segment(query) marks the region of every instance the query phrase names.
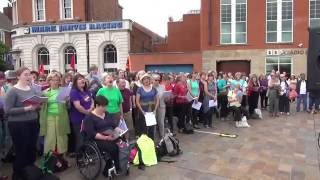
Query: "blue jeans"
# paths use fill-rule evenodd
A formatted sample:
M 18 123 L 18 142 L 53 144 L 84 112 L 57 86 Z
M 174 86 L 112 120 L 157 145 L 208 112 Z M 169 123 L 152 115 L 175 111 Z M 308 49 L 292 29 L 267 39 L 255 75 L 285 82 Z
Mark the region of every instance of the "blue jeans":
M 317 97 L 309 97 L 309 110 L 311 111 L 313 109 L 313 105 L 315 105 L 315 110 L 317 110 L 318 112 L 319 108 L 319 103 L 320 105 L 319 98 Z
M 300 112 L 301 102 L 303 105 L 303 111 L 307 111 L 307 94 L 300 94 L 297 99 L 297 104 L 296 111 L 299 112 Z

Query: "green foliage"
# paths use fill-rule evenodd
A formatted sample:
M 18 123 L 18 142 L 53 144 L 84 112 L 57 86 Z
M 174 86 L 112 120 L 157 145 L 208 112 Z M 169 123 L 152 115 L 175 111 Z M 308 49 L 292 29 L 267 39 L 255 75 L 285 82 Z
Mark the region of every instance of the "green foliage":
M 6 71 L 8 69 L 6 63 L 4 62 L 4 58 L 9 51 L 9 48 L 2 42 L 0 42 L 0 71 Z

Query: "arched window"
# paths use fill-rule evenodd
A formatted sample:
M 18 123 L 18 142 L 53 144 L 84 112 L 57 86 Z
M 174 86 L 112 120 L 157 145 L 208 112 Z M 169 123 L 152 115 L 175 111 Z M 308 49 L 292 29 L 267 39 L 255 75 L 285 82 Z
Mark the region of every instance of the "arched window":
M 43 65 L 45 72 L 47 75 L 49 72 L 50 60 L 49 53 L 48 49 L 44 47 L 43 47 L 39 49 L 37 53 L 38 61 L 38 67 L 39 65 L 38 70 L 40 67 L 40 65 Z
M 74 61 L 74 65 L 74 69 L 77 69 L 77 56 L 75 48 L 71 46 L 67 46 L 69 47 L 65 48 L 64 52 L 65 68 L 66 71 L 72 69 L 73 69 L 72 65 L 72 61 Z
M 104 61 L 105 65 L 107 63 L 117 63 L 117 51 L 114 45 L 110 44 L 109 44 L 105 46 L 104 51 Z

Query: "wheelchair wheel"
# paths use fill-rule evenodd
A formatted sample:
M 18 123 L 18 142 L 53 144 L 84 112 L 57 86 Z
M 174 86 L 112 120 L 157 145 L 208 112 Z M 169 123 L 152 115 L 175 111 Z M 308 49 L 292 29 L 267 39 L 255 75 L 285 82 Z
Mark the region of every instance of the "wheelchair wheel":
M 94 144 L 90 143 L 88 144 L 86 144 L 81 147 L 76 157 L 76 163 L 81 175 L 87 180 L 92 180 L 97 179 L 100 174 L 102 167 L 102 157 L 99 150 L 98 149 Z

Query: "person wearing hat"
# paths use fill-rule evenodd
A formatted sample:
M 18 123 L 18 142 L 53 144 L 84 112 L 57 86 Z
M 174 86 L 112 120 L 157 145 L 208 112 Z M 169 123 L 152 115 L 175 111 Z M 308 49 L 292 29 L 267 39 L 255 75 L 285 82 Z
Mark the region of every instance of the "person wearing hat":
M 5 73 L 5 75 L 6 83 L 4 87 L 5 87 L 4 92 L 8 92 L 17 82 L 17 78 L 16 73 L 14 70 L 7 70 Z
M 147 73 L 143 75 L 142 75 L 140 79 L 141 83 L 142 81 L 142 86 L 137 89 L 136 100 L 136 105 L 139 110 L 138 121 L 137 119 L 136 125 L 137 135 L 139 136 L 143 134 L 147 134 L 150 138 L 154 140 L 155 130 L 155 126 L 150 126 L 148 127 L 146 126 L 145 115 L 148 112 L 153 112 L 155 115 L 159 105 L 159 101 L 158 92 L 151 84 L 151 76 Z

